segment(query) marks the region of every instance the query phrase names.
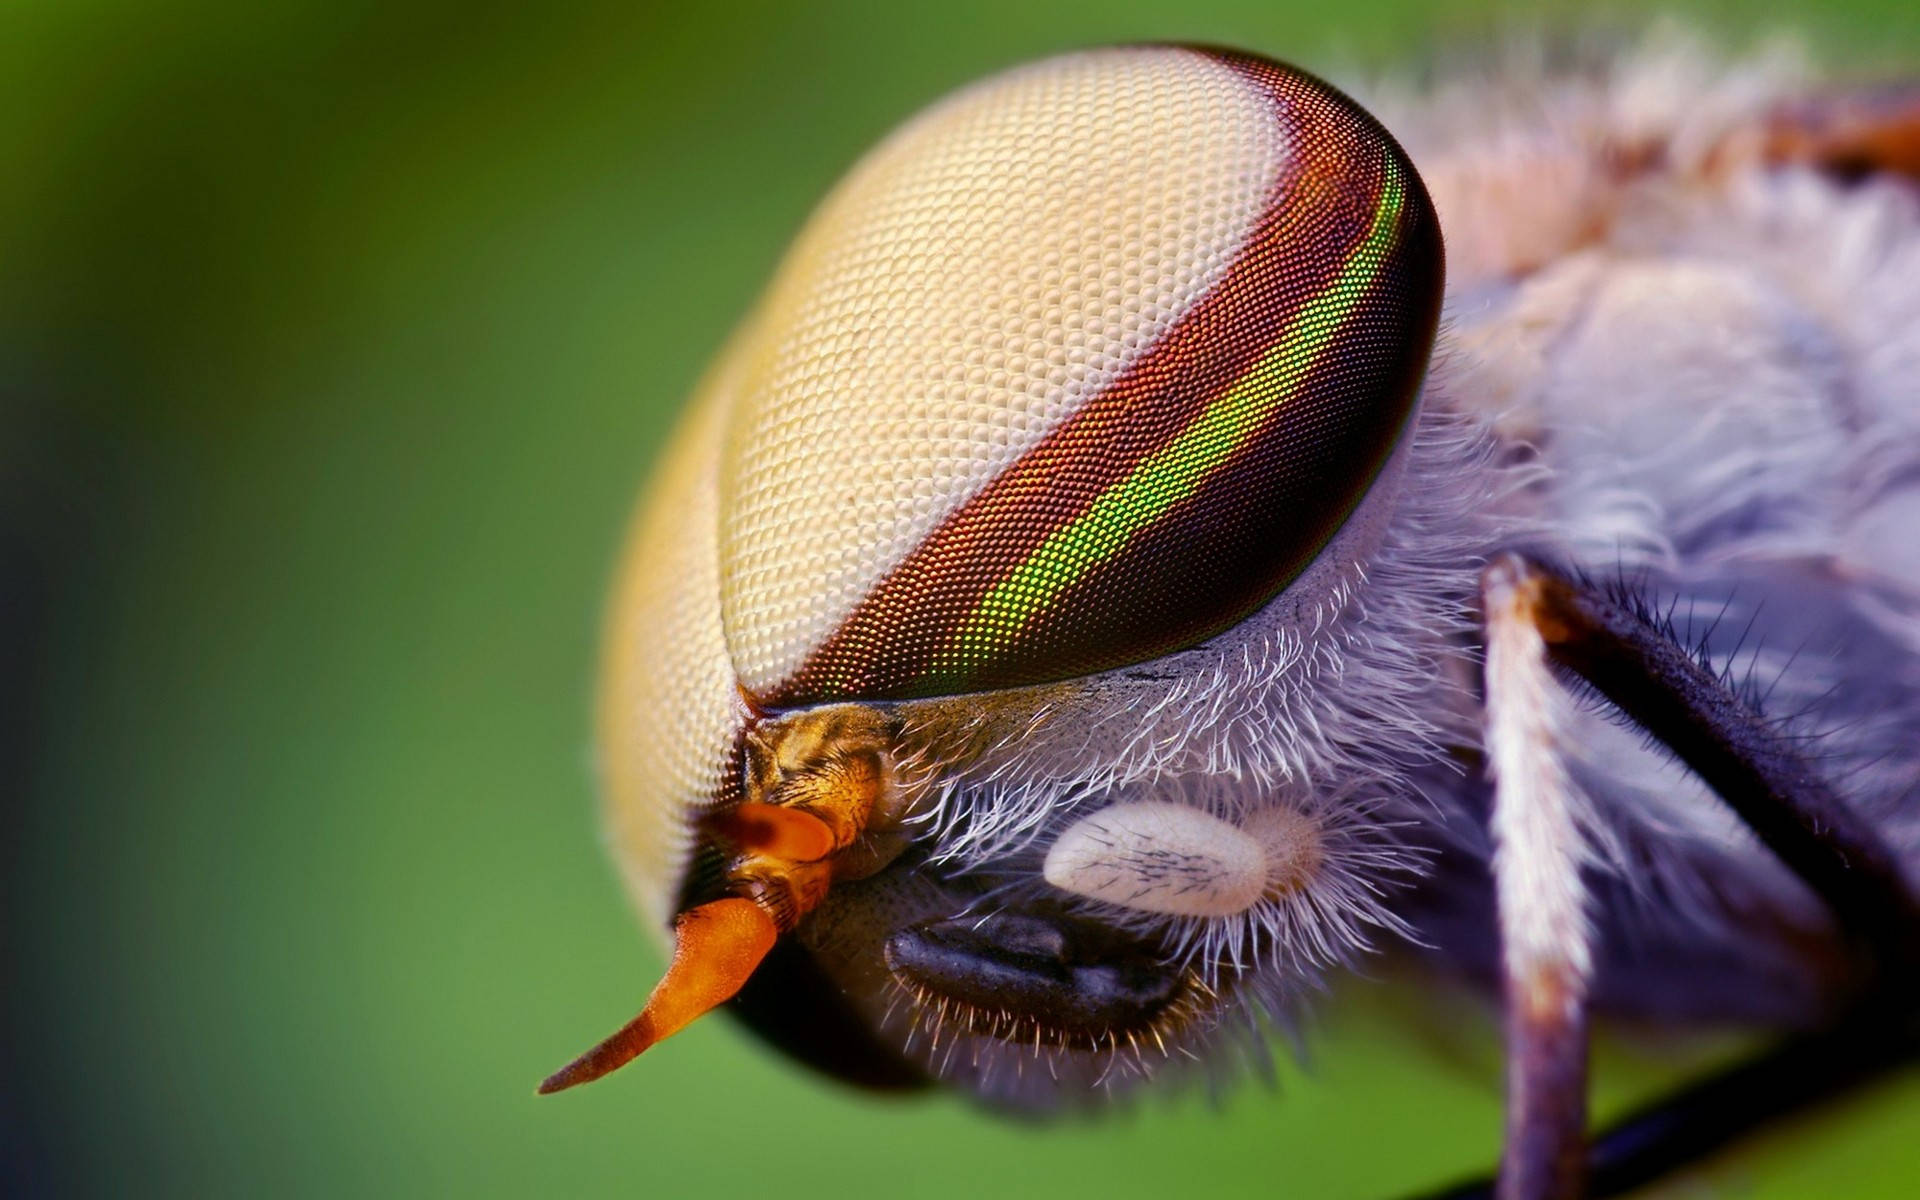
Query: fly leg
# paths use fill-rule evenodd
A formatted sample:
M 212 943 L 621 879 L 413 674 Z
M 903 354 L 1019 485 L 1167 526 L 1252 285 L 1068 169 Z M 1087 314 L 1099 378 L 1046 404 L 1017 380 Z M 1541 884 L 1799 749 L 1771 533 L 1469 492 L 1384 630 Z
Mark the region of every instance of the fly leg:
M 1920 1022 L 1875 1012 L 1865 1021 L 1843 1020 L 1827 1031 L 1791 1037 L 1760 1056 L 1685 1087 L 1630 1114 L 1594 1137 L 1587 1154 L 1589 1196 L 1597 1198 L 1617 1196 L 1645 1186 L 1776 1120 L 1839 1097 L 1920 1060 Z M 1494 1200 L 1495 1180 L 1482 1178 L 1430 1193 L 1420 1200 Z
M 1490 564 L 1487 575 L 1515 577 L 1553 661 L 1586 681 L 1624 715 L 1670 749 L 1746 823 L 1774 854 L 1822 897 L 1873 971 L 1876 993 L 1911 1002 L 1920 981 L 1920 902 L 1907 883 L 1899 859 L 1877 829 L 1842 799 L 1778 731 L 1685 650 L 1638 613 L 1593 588 L 1533 560 L 1507 553 Z
M 1482 575 L 1487 637 L 1487 741 L 1494 772 L 1495 883 L 1506 971 L 1509 1055 L 1507 1145 L 1497 1181 L 1475 1181 L 1437 1195 L 1525 1200 L 1620 1193 L 1696 1159 L 1772 1119 L 1797 1111 L 1920 1058 L 1920 904 L 1889 845 L 1801 757 L 1767 721 L 1642 615 L 1586 584 L 1528 557 L 1504 553 Z M 1581 677 L 1618 710 L 1675 753 L 1827 904 L 1865 966 L 1868 983 L 1855 1003 L 1829 1031 L 1791 1038 L 1765 1055 L 1656 1102 L 1619 1123 L 1586 1147 L 1569 1114 L 1584 1116 L 1585 1008 L 1568 1006 L 1558 1021 L 1525 1020 L 1527 962 L 1557 963 L 1564 978 L 1589 962 L 1584 922 L 1555 947 L 1515 944 L 1538 918 L 1579 899 L 1579 801 L 1552 753 L 1553 705 L 1564 698 L 1551 684 L 1548 662 Z M 1521 862 L 1513 829 L 1568 819 L 1544 856 Z M 1576 876 L 1556 882 L 1535 877 L 1536 866 Z M 1569 1145 L 1579 1148 L 1579 1168 L 1559 1167 Z M 1569 1094 L 1544 1097 L 1540 1088 L 1558 1085 Z
M 1486 749 L 1495 787 L 1491 817 L 1496 904 L 1501 946 L 1506 1048 L 1506 1120 L 1497 1194 L 1501 1200 L 1574 1200 L 1586 1192 L 1587 997 L 1592 961 L 1592 937 L 1581 870 L 1589 856 L 1582 828 L 1586 802 L 1566 770 L 1562 751 L 1568 700 L 1553 673 L 1527 575 L 1511 560 L 1493 563 L 1482 577 L 1482 599 L 1486 630 Z

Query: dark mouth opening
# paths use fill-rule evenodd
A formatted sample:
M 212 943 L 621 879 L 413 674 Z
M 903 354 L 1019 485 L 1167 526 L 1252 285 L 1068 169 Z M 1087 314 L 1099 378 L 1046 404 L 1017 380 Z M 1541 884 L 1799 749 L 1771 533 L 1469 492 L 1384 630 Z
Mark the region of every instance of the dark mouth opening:
M 790 938 L 780 940 L 742 990 L 725 1006 L 752 1034 L 801 1063 L 854 1086 L 880 1091 L 914 1090 L 933 1082 L 924 1071 L 906 1061 L 869 1026 L 804 947 Z

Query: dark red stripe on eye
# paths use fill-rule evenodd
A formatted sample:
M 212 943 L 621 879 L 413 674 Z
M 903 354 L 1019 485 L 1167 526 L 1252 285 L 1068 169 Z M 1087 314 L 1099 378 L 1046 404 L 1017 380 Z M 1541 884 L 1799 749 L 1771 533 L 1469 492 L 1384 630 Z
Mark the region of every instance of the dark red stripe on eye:
M 1196 644 L 1249 616 L 1302 571 L 1346 519 L 1388 458 L 1414 407 L 1437 316 L 1442 264 L 1437 226 L 1417 177 L 1389 137 L 1354 104 L 1308 76 L 1247 56 L 1209 52 L 1265 89 L 1293 146 L 1266 211 L 1226 276 L 1141 359 L 943 523 L 878 586 L 797 672 L 762 699 L 785 707 L 841 699 L 897 699 L 1045 682 L 1127 665 Z M 992 626 L 993 604 L 1072 526 L 1192 432 L 1200 419 L 1327 308 L 1328 289 L 1349 286 L 1365 293 L 1340 305 L 1335 340 L 1312 352 L 1273 412 L 1109 556 L 1085 564 L 1013 625 Z M 1382 260 L 1356 284 L 1352 261 L 1379 238 L 1383 196 L 1392 187 L 1398 199 Z

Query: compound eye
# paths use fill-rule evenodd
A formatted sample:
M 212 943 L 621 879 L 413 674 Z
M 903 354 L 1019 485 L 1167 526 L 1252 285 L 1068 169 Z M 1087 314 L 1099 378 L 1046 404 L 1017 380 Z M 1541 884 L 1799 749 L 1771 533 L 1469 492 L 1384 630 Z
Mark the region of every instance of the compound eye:
M 1081 54 L 1036 64 L 962 92 L 897 133 L 856 170 L 805 230 L 752 326 L 723 479 L 723 622 L 741 684 L 769 706 L 912 698 L 1041 683 L 1113 669 L 1193 646 L 1248 618 L 1301 574 L 1346 522 L 1389 460 L 1415 409 L 1441 301 L 1442 247 L 1430 200 L 1403 152 L 1359 106 L 1312 77 L 1267 60 L 1212 50 L 1154 47 Z

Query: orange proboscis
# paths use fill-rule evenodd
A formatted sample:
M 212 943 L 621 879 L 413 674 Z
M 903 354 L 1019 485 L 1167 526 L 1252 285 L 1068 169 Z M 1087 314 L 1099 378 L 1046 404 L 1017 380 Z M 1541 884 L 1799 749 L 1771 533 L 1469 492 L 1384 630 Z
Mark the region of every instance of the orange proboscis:
M 835 835 L 826 822 L 814 815 L 796 808 L 750 801 L 735 806 L 714 820 L 714 826 L 740 850 L 797 863 L 816 862 L 837 850 Z
M 801 752 L 752 790 L 782 802 L 742 799 L 705 819 L 705 831 L 730 847 L 731 857 L 718 890 L 726 895 L 680 913 L 675 924 L 675 946 L 669 967 L 638 1017 L 539 1085 L 541 1095 L 555 1092 L 604 1076 L 737 994 L 782 935 L 819 904 L 836 872 L 836 854 L 859 843 L 887 786 L 881 751 L 873 744 L 881 718 L 869 713 L 862 723 L 840 712 L 821 719 L 803 714 L 798 724 L 785 727 L 783 736 L 797 736 Z
M 537 1091 L 545 1095 L 599 1078 L 621 1066 L 736 994 L 774 945 L 778 931 L 771 916 L 751 900 L 732 896 L 704 904 L 680 914 L 675 925 L 675 949 L 666 974 L 653 990 L 640 1014 L 624 1027 L 543 1081 Z

